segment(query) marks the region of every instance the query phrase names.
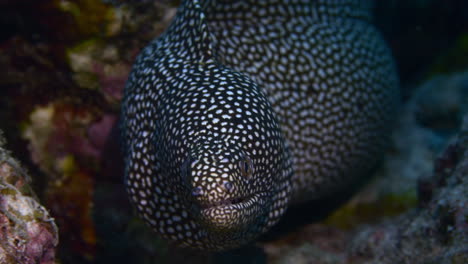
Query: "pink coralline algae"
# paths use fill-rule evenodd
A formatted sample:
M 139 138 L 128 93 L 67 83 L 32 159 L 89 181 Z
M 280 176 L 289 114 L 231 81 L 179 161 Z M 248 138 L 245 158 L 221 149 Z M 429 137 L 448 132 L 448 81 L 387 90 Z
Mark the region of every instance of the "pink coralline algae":
M 49 214 L 47 210 L 37 201 L 29 186 L 30 182 L 30 178 L 20 166 L 2 147 L 0 141 L 0 263 L 5 264 L 51 264 L 55 263 L 55 249 L 58 243 L 58 230 L 53 218 Z

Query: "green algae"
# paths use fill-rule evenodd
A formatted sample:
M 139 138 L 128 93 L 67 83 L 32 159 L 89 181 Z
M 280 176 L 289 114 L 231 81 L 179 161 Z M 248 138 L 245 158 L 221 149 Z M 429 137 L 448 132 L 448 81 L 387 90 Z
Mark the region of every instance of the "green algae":
M 367 203 L 350 203 L 346 204 L 336 211 L 323 222 L 328 225 L 344 229 L 351 229 L 363 223 L 373 223 L 381 219 L 396 216 L 416 206 L 418 201 L 418 199 L 415 191 L 405 191 L 407 192 L 396 194 L 398 193 L 393 193 L 384 195 L 373 202 Z
M 66 1 L 61 0 L 59 1 L 55 1 L 55 4 L 59 10 L 69 14 L 73 17 L 73 25 L 78 35 L 82 39 L 88 38 L 92 36 L 103 36 L 106 32 L 106 27 L 112 20 L 114 16 L 114 13 L 111 6 L 103 3 L 100 1 L 88 0 Z
M 437 58 L 436 61 L 428 73 L 429 76 L 433 76 L 439 74 L 447 74 L 452 72 L 456 72 L 464 70 L 468 67 L 468 33 L 460 35 L 452 47 L 452 48 Z
M 17 193 L 16 190 L 9 188 L 2 188 L 0 185 L 0 195 L 3 196 L 3 195 L 5 196 L 9 195 L 7 196 L 12 196 L 16 194 Z

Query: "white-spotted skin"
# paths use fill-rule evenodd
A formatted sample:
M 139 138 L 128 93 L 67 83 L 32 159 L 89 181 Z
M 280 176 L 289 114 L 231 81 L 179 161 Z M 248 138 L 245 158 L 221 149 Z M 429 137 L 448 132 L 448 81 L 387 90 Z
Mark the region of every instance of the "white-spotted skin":
M 390 52 L 378 33 L 370 24 L 369 0 L 282 0 L 206 1 L 188 0 L 183 2 L 173 22 L 166 32 L 147 46 L 138 57 L 125 88 L 121 122 L 124 144 L 127 189 L 130 197 L 140 214 L 160 235 L 178 244 L 206 250 L 225 250 L 250 242 L 277 222 L 289 204 L 320 198 L 338 191 L 370 170 L 379 158 L 387 140 L 398 102 L 398 82 Z

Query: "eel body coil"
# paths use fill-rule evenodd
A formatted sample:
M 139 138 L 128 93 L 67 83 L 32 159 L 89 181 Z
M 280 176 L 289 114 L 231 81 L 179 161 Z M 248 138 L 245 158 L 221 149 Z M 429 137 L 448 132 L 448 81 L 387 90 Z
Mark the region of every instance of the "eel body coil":
M 166 31 L 140 52 L 125 87 L 121 123 L 125 161 L 125 178 L 129 196 L 143 219 L 161 236 L 180 245 L 206 250 L 223 250 L 237 247 L 252 241 L 276 223 L 290 204 L 318 199 L 338 191 L 368 172 L 381 156 L 394 118 L 399 97 L 397 76 L 390 52 L 378 31 L 371 24 L 370 0 L 245 0 L 235 1 L 211 0 L 185 0 L 181 5 L 172 23 Z

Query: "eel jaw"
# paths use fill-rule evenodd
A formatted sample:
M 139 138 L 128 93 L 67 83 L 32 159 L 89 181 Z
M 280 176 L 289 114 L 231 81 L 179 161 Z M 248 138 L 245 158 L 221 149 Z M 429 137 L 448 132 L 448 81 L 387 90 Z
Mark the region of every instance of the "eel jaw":
M 237 206 L 241 206 L 245 203 L 249 201 L 252 197 L 240 197 L 238 198 L 234 198 L 217 201 L 207 204 L 201 206 L 202 210 L 204 210 L 219 207 Z
M 247 197 L 228 199 L 210 203 L 205 205 L 201 208 L 200 215 L 204 227 L 208 230 L 225 233 L 237 232 L 240 230 L 244 230 L 248 229 L 249 225 L 255 224 L 263 216 L 266 209 L 267 197 L 266 193 L 258 193 Z

